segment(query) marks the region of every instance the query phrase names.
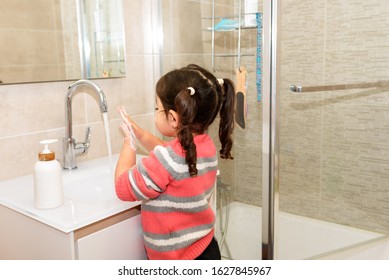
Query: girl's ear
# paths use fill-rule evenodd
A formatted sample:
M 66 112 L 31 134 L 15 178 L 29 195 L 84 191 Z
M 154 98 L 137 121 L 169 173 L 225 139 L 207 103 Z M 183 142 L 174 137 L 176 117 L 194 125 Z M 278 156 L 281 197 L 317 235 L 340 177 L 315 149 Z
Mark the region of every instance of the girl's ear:
M 172 128 L 177 129 L 177 128 L 179 125 L 179 117 L 176 111 L 172 110 L 169 110 L 168 119 L 168 123 Z

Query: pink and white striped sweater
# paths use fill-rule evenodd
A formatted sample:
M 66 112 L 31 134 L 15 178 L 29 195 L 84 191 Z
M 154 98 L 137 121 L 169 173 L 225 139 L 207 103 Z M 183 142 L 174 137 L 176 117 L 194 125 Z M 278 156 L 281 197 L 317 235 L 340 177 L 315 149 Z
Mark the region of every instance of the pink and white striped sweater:
M 210 243 L 214 233 L 215 215 L 207 200 L 212 192 L 215 184 L 217 169 L 217 155 L 216 148 L 211 138 L 206 134 L 194 136 L 197 152 L 197 163 L 198 175 L 192 178 L 189 174 L 183 151 L 177 138 L 163 146 L 158 146 L 150 153 L 149 157 L 144 158 L 135 166 L 120 176 L 116 183 L 116 194 L 122 200 L 129 201 L 142 200 L 141 212 L 144 242 L 147 253 L 149 259 L 194 259 L 200 255 Z

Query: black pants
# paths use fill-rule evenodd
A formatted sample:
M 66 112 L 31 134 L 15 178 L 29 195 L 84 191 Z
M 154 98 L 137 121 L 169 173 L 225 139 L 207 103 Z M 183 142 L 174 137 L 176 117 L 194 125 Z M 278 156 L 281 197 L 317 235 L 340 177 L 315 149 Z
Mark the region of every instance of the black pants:
M 219 247 L 217 242 L 215 238 L 213 238 L 208 246 L 203 252 L 200 256 L 199 256 L 194 260 L 221 260 L 221 255 Z

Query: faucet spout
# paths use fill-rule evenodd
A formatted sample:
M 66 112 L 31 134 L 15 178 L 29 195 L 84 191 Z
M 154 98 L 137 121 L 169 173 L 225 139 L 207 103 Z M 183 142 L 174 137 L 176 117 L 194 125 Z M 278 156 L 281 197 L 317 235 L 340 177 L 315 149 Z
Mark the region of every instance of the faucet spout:
M 73 136 L 72 111 L 72 98 L 77 89 L 81 86 L 85 86 L 92 89 L 94 94 L 97 96 L 101 113 L 105 113 L 108 112 L 108 107 L 106 98 L 104 93 L 102 89 L 96 84 L 88 80 L 78 80 L 69 86 L 66 94 L 65 103 L 65 127 L 64 150 L 64 158 L 63 169 L 73 169 L 77 168 L 76 157 L 76 150 L 80 153 L 85 153 L 88 151 L 90 140 L 90 129 L 88 126 L 85 141 L 77 144 Z

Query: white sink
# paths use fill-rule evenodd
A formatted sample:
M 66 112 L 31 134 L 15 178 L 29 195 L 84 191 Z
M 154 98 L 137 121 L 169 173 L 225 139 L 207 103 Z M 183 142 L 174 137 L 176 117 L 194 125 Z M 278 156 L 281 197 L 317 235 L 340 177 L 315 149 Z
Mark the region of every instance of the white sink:
M 109 163 L 99 162 L 93 161 L 93 165 L 91 162 L 80 162 L 78 168 L 70 171 L 66 170 L 63 171 L 63 185 L 64 197 L 73 201 L 84 203 L 96 203 L 103 202 L 115 199 L 118 199 L 115 192 L 114 183 L 114 172 L 117 159 L 117 155 L 113 160 L 114 165 L 110 168 Z M 137 160 L 142 156 L 137 154 Z
M 114 181 L 112 173 L 108 170 L 105 170 L 101 172 L 93 172 L 82 174 L 84 176 L 74 176 L 75 171 L 72 171 L 72 174 L 68 173 L 63 175 L 63 181 L 64 197 L 72 200 L 85 203 L 89 203 L 100 202 L 110 200 L 116 198 L 114 187 Z

